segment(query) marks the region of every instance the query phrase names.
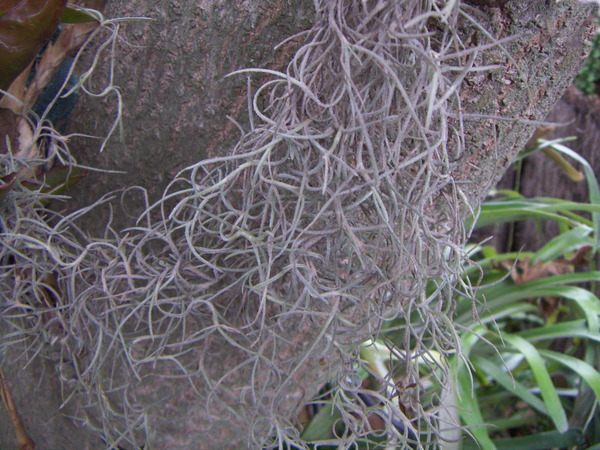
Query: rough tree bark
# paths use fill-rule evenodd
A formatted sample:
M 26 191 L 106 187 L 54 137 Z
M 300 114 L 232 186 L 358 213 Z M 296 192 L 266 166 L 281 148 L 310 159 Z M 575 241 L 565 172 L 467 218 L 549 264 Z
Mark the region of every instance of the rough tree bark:
M 299 0 L 166 2 L 158 0 L 113 0 L 105 16 L 146 16 L 155 19 L 151 24 L 125 26 L 123 32 L 129 44 L 116 49 L 115 83 L 122 89 L 124 101 L 124 141 L 113 140 L 101 155 L 94 144 L 76 142 L 79 162 L 107 169 L 127 170 L 127 175 L 91 175 L 74 195 L 80 207 L 112 189 L 142 184 L 154 200 L 179 169 L 200 159 L 219 154 L 239 135 L 235 126 L 225 118 L 228 114 L 243 124 L 246 105 L 245 79 L 222 77 L 235 69 L 256 66 L 282 70 L 300 40 L 293 40 L 273 53 L 274 44 L 310 26 L 311 3 Z M 498 180 L 518 149 L 529 139 L 535 121 L 542 120 L 570 83 L 582 63 L 595 25 L 589 18 L 592 6 L 572 1 L 510 0 L 497 3 L 471 1 L 473 15 L 498 39 L 517 35 L 516 39 L 503 45 L 510 54 L 495 48 L 481 56 L 484 64 L 502 64 L 506 70 L 466 78 L 463 87 L 463 109 L 468 113 L 489 115 L 490 119 L 467 121 L 466 137 L 468 153 L 454 177 L 466 183 L 465 193 L 475 207 L 487 190 Z M 249 431 L 246 418 L 264 413 L 268 401 L 253 406 L 251 400 L 234 398 L 249 382 L 239 377 L 224 378 L 223 393 L 230 409 L 221 404 L 210 410 L 199 404 L 193 389 L 203 389 L 201 381 L 195 386 L 171 380 L 152 380 L 138 392 L 140 403 L 146 406 L 148 422 L 154 431 L 152 448 L 244 448 L 247 444 Z M 103 448 L 95 436 L 61 415 L 58 378 L 51 365 L 36 364 L 23 368 L 16 365 L 5 369 L 15 400 L 30 436 L 44 448 Z M 315 394 L 320 382 L 327 380 L 340 362 L 333 349 L 325 360 L 310 360 L 284 389 L 273 379 L 264 396 L 285 393 L 287 413 L 292 417 L 298 406 Z M 105 110 L 108 106 L 82 98 L 71 129 L 102 135 L 112 119 Z M 193 357 L 205 363 L 214 379 L 238 364 L 236 353 L 219 354 L 219 342 L 213 342 Z M 15 448 L 13 433 L 3 411 L 0 417 L 0 448 Z M 301 347 L 302 341 L 315 331 L 290 328 L 290 341 Z M 481 39 L 480 31 L 465 22 L 464 41 Z M 126 203 L 130 217 L 143 207 L 143 201 L 132 198 Z M 128 222 L 117 214 L 113 225 L 120 228 Z M 89 227 L 102 223 L 103 218 L 94 217 Z M 490 116 L 499 116 L 524 120 L 496 120 Z M 278 359 L 293 358 L 293 354 L 279 354 Z M 20 353 L 14 349 L 15 362 Z
M 258 67 L 279 70 L 283 69 L 301 42 L 300 38 L 291 41 L 274 51 L 274 46 L 289 37 L 310 27 L 313 12 L 311 2 L 293 0 L 237 1 L 165 2 L 155 1 L 109 2 L 105 17 L 150 17 L 152 22 L 133 22 L 127 25 L 125 36 L 131 45 L 121 45 L 116 56 L 116 83 L 121 89 L 126 110 L 124 114 L 124 140 L 117 136 L 111 140 L 110 151 L 99 153 L 97 145 L 83 141 L 81 160 L 93 167 L 127 172 L 123 174 L 91 174 L 85 192 L 73 193 L 78 206 L 86 206 L 90 196 L 99 197 L 111 190 L 136 185 L 146 187 L 151 200 L 157 200 L 170 180 L 189 163 L 217 155 L 239 138 L 239 130 L 227 116 L 243 124 L 247 124 L 247 86 L 245 76 L 225 78 L 230 72 L 249 67 Z M 75 130 L 83 126 L 100 136 L 110 127 L 115 105 L 110 99 L 105 103 L 82 102 L 71 128 Z M 144 206 L 142 197 L 128 197 L 126 214 L 115 216 L 115 227 L 120 228 L 131 223 Z M 265 76 L 252 78 L 254 86 L 265 80 Z M 101 232 L 102 226 L 90 221 L 91 228 Z

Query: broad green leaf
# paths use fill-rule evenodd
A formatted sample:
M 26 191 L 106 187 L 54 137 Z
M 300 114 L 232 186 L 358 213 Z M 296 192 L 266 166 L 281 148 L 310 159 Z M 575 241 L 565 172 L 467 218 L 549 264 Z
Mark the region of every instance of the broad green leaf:
M 489 245 L 482 247 L 482 253 L 485 258 L 492 258 L 497 256 L 499 254 L 498 253 L 495 247 Z
M 489 225 L 497 225 L 503 223 L 535 219 L 540 220 L 552 220 L 563 225 L 589 224 L 591 226 L 593 223 L 581 216 L 572 214 L 572 211 L 586 211 L 595 214 L 600 214 L 600 204 L 579 203 L 571 201 L 552 199 L 545 199 L 544 198 L 529 200 L 501 200 L 485 202 L 481 207 L 480 212 L 475 228 L 478 228 Z M 471 225 L 467 220 L 467 226 Z
M 61 18 L 61 22 L 66 23 L 75 23 L 98 22 L 100 19 L 100 15 L 96 11 L 84 8 L 74 5 L 68 4 Z
M 588 272 L 571 273 L 567 274 L 555 275 L 534 280 L 528 282 L 518 286 L 512 286 L 515 288 L 525 287 L 530 288 L 547 287 L 559 285 L 600 281 L 600 271 L 586 271 Z
M 456 374 L 457 398 L 457 403 L 459 407 L 459 414 L 463 422 L 481 447 L 483 449 L 496 449 L 489 435 L 488 428 L 481 412 L 477 398 L 474 392 L 473 382 L 469 369 L 462 358 L 456 356 L 451 359 L 450 365 L 452 373 Z M 485 328 L 481 326 L 477 326 L 463 334 L 461 338 L 462 344 L 462 354 L 467 359 L 473 348 L 486 332 Z
M 328 439 L 330 435 L 335 423 L 340 420 L 341 415 L 337 409 L 330 403 L 323 405 L 319 411 L 308 424 L 303 431 L 301 435 L 301 438 L 306 441 L 318 441 Z
M 88 175 L 88 170 L 77 167 L 60 167 L 52 170 L 45 174 L 43 193 L 55 194 L 54 195 L 61 193 L 68 188 L 75 184 L 83 178 Z
M 515 380 L 510 374 L 506 373 L 506 367 L 494 363 L 489 360 L 475 356 L 470 359 L 474 366 L 482 371 L 501 385 L 507 390 L 520 398 L 531 406 L 545 415 L 550 415 L 546 406 L 540 399 L 530 392 L 528 388 L 517 382 Z
M 489 420 L 490 424 L 500 431 L 515 428 L 536 426 L 540 419 L 538 415 L 534 414 L 533 415 L 529 409 L 524 409 L 516 412 L 509 417 L 496 417 Z M 496 444 L 497 440 L 495 440 Z
M 513 252 L 509 253 L 495 254 L 488 255 L 483 259 L 471 262 L 463 267 L 463 278 L 470 275 L 483 273 L 484 276 L 488 276 L 494 273 L 499 273 L 504 272 L 504 277 L 508 278 L 509 275 L 506 270 L 502 269 L 496 268 L 494 263 L 506 261 L 510 262 L 512 266 L 513 262 L 520 258 L 533 257 L 533 252 Z M 479 286 L 485 288 L 486 284 L 484 283 Z
M 600 329 L 600 299 L 591 292 L 583 288 L 572 286 L 556 286 L 549 288 L 543 288 L 538 290 L 540 297 L 560 297 L 574 301 L 578 304 L 580 308 L 587 318 L 589 330 L 597 333 Z
M 536 252 L 534 258 L 532 258 L 531 263 L 535 263 L 539 261 L 544 262 L 551 261 L 571 251 L 580 249 L 582 247 L 587 244 L 594 245 L 594 241 L 590 239 L 587 239 L 593 230 L 587 226 L 581 225 L 567 232 L 559 234 L 559 235 L 552 239 Z
M 565 432 L 568 430 L 568 424 L 567 417 L 557 392 L 553 384 L 542 357 L 536 348 L 523 338 L 505 332 L 502 337 L 505 341 L 511 345 L 525 357 L 533 373 L 541 392 L 542 397 L 550 415 L 558 431 Z
M 67 167 L 63 166 L 51 170 L 35 179 L 25 179 L 21 180 L 21 185 L 26 188 L 33 191 L 39 191 L 40 193 L 52 195 L 59 195 L 78 182 L 88 174 L 88 170 L 77 167 Z M 49 201 L 50 197 L 39 200 L 42 205 L 46 205 Z
M 586 320 L 581 319 L 540 327 L 529 329 L 516 333 L 515 334 L 531 342 L 564 338 L 568 337 L 573 338 L 582 338 L 600 342 L 600 334 L 590 331 Z
M 563 145 L 557 143 L 552 145 L 553 148 L 579 162 L 583 167 L 587 182 L 590 200 L 590 203 L 594 205 L 600 205 L 600 188 L 593 169 L 585 159 L 569 148 Z M 600 212 L 596 212 L 592 213 L 596 240 L 597 246 L 600 242 Z
M 589 312 L 600 314 L 600 299 L 588 290 L 575 286 L 570 286 L 554 285 L 551 279 L 559 277 L 549 277 L 518 285 L 509 285 L 491 288 L 481 294 L 486 296 L 489 299 L 486 306 L 490 309 L 499 305 L 519 300 L 530 299 L 534 299 L 540 297 L 562 297 L 576 301 L 582 305 L 582 308 L 589 308 Z M 588 277 L 581 277 L 590 281 L 589 273 L 587 273 Z
M 554 360 L 562 364 L 575 372 L 585 380 L 593 391 L 599 401 L 600 399 L 600 373 L 591 365 L 577 358 L 567 355 L 548 350 L 541 350 L 539 353 L 546 357 Z
M 588 321 L 588 326 L 591 332 L 598 332 L 600 328 L 599 318 L 600 312 L 600 299 L 591 292 L 585 289 L 575 286 L 552 286 L 551 282 L 546 285 L 540 284 L 541 279 L 533 282 L 507 288 L 503 294 L 495 296 L 488 302 L 487 307 L 491 310 L 505 303 L 519 300 L 543 297 L 559 297 L 574 301 L 578 304 Z M 549 279 L 558 277 L 548 277 Z
M 460 408 L 459 413 L 462 420 L 467 427 L 469 431 L 477 441 L 483 450 L 491 450 L 496 448 L 489 435 L 488 426 L 486 425 L 480 409 L 477 397 L 473 392 L 473 386 L 471 377 L 469 375 L 468 369 L 462 361 L 459 360 L 454 362 L 459 366 L 457 377 L 458 394 L 457 402 Z
M 496 308 L 491 309 L 489 308 L 485 308 L 480 312 L 479 316 L 474 323 L 479 325 L 497 322 L 508 317 L 513 317 L 519 313 L 534 312 L 538 310 L 537 306 L 524 302 L 512 302 L 500 305 Z M 465 326 L 472 322 L 473 318 L 473 314 L 469 311 L 462 314 L 456 317 L 456 322 L 465 325 Z

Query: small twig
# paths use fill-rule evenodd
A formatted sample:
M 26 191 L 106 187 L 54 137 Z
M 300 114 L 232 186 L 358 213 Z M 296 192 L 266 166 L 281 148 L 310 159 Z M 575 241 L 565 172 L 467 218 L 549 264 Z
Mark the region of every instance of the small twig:
M 10 390 L 4 372 L 0 369 L 0 396 L 9 417 L 13 425 L 17 439 L 18 447 L 19 450 L 34 450 L 35 446 L 34 442 L 28 435 L 18 413 L 10 392 Z

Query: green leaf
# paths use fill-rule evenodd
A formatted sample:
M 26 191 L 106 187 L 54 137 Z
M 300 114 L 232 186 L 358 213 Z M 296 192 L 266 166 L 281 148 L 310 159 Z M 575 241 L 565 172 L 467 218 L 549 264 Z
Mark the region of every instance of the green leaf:
M 530 342 L 532 342 L 565 338 L 582 338 L 600 342 L 600 334 L 589 330 L 587 326 L 587 320 L 581 319 L 546 326 L 533 328 L 516 333 L 514 333 Z
M 498 255 L 498 253 L 495 247 L 490 245 L 482 247 L 482 253 L 485 258 L 492 258 Z
M 509 417 L 496 417 L 489 420 L 490 424 L 497 428 L 499 431 L 512 429 L 525 427 L 529 428 L 533 426 L 534 428 L 539 423 L 540 419 L 537 414 L 531 414 L 530 409 L 522 409 L 517 411 Z M 493 441 L 497 444 L 497 440 Z
M 509 302 L 511 303 L 502 304 L 492 309 L 490 308 L 485 308 L 484 312 L 481 312 L 475 323 L 479 325 L 498 322 L 498 321 L 524 313 L 537 311 L 539 309 L 536 306 L 525 302 Z M 472 312 L 470 311 L 462 314 L 455 319 L 457 323 L 465 324 L 469 323 L 472 318 Z
M 567 417 L 557 392 L 553 384 L 540 352 L 532 345 L 524 339 L 518 336 L 507 333 L 503 333 L 502 338 L 510 344 L 524 356 L 528 363 L 533 373 L 541 392 L 542 397 L 547 408 L 550 416 L 555 425 L 557 430 L 564 433 L 569 429 L 568 424 Z
M 462 361 L 456 362 L 459 366 L 457 377 L 458 395 L 457 401 L 459 408 L 459 414 L 462 420 L 478 443 L 483 450 L 491 450 L 496 448 L 489 435 L 488 429 L 489 425 L 486 425 L 480 409 L 477 397 L 473 392 L 473 386 L 471 377 L 469 375 L 468 369 Z
M 489 225 L 497 225 L 503 223 L 534 219 L 543 220 L 552 220 L 564 225 L 576 225 L 580 223 L 587 224 L 591 222 L 582 217 L 572 214 L 571 211 L 587 211 L 600 215 L 600 204 L 581 203 L 562 200 L 538 198 L 540 199 L 522 200 L 499 200 L 486 202 L 482 205 L 478 219 L 475 227 L 478 228 Z M 467 221 L 467 227 L 472 222 L 472 218 Z M 566 213 L 570 213 L 568 218 Z
M 600 188 L 593 169 L 585 159 L 569 148 L 560 144 L 556 143 L 551 147 L 579 162 L 583 167 L 588 186 L 590 201 L 591 205 L 600 205 Z M 600 212 L 595 212 L 592 214 L 597 247 L 600 243 Z M 541 140 L 539 141 L 543 142 L 545 141 Z
M 88 170 L 77 167 L 58 167 L 60 168 L 53 169 L 45 174 L 44 185 L 42 192 L 56 195 L 61 193 L 88 175 Z
M 334 407 L 332 403 L 325 404 L 307 425 L 301 435 L 301 438 L 306 441 L 318 441 L 327 439 L 331 437 L 331 433 L 336 422 L 340 420 L 341 416 L 340 412 Z
M 586 316 L 589 329 L 593 332 L 598 332 L 600 329 L 600 299 L 591 292 L 583 288 L 572 286 L 556 286 L 554 287 L 537 289 L 538 297 L 560 297 L 574 301 L 577 303 L 582 311 Z
M 458 356 L 454 356 L 450 362 L 451 372 L 456 374 L 457 398 L 457 404 L 459 407 L 459 414 L 463 422 L 468 428 L 469 433 L 474 437 L 478 444 L 482 449 L 491 450 L 496 448 L 491 439 L 488 431 L 489 425 L 486 424 L 480 409 L 477 397 L 474 392 L 473 380 L 470 374 L 470 370 L 463 359 Z M 461 338 L 462 344 L 462 354 L 467 358 L 475 345 L 486 331 L 482 326 L 476 326 L 468 333 L 463 333 Z
M 506 373 L 505 368 L 493 363 L 489 360 L 481 357 L 473 356 L 471 361 L 475 367 L 479 369 L 487 375 L 492 378 L 508 391 L 520 398 L 531 406 L 545 415 L 550 415 L 546 406 L 540 399 L 530 392 L 528 388 L 517 382 L 515 380 L 512 376 Z
M 553 260 L 571 251 L 579 249 L 585 245 L 589 244 L 593 245 L 594 241 L 590 239 L 586 239 L 590 235 L 593 230 L 587 226 L 581 225 L 567 232 L 560 234 L 548 242 L 539 250 L 535 254 L 531 261 L 532 265 L 533 264 L 539 261 L 546 262 Z
M 99 13 L 94 10 L 89 9 L 80 7 L 75 5 L 68 4 L 65 9 L 61 18 L 61 23 L 78 23 L 97 22 L 101 20 Z
M 513 285 L 512 288 L 518 290 L 522 288 L 542 288 L 560 285 L 600 281 L 600 271 L 589 271 L 587 272 L 581 272 L 550 276 L 530 281 L 520 285 Z
M 559 297 L 575 301 L 586 316 L 588 323 L 589 330 L 597 333 L 600 329 L 600 299 L 591 292 L 583 288 L 575 286 L 555 286 L 552 282 L 553 279 L 581 279 L 581 281 L 594 281 L 598 279 L 598 272 L 588 272 L 579 274 L 571 274 L 568 276 L 563 276 L 549 277 L 541 279 L 515 286 L 503 286 L 499 289 L 495 287 L 488 290 L 488 293 L 482 293 L 492 299 L 488 301 L 486 306 L 489 310 L 493 311 L 501 305 L 519 300 L 543 297 Z M 493 295 L 489 295 L 489 292 L 494 289 Z
M 539 353 L 546 357 L 554 360 L 562 364 L 578 374 L 582 378 L 586 381 L 598 399 L 600 400 L 600 373 L 591 365 L 577 358 L 548 350 L 541 350 Z
M 588 309 L 590 313 L 600 314 L 600 299 L 588 290 L 575 286 L 564 286 L 561 284 L 590 281 L 598 281 L 600 272 L 587 272 L 547 277 L 518 285 L 506 283 L 500 285 L 482 289 L 478 294 L 488 299 L 486 307 L 492 309 L 496 306 L 519 300 L 530 299 L 542 297 L 561 297 L 576 301 L 579 303 L 582 309 Z

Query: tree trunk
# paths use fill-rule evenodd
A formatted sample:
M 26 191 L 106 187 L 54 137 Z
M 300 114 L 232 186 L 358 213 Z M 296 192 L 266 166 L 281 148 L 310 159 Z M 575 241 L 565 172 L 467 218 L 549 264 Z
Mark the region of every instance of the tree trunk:
M 241 135 L 234 121 L 247 126 L 247 80 L 246 76 L 226 77 L 230 72 L 250 67 L 283 70 L 302 39 L 293 39 L 275 50 L 276 45 L 289 37 L 310 27 L 313 10 L 310 2 L 295 0 L 245 1 L 244 0 L 202 2 L 110 1 L 105 16 L 110 17 L 149 17 L 152 22 L 136 21 L 124 26 L 125 37 L 132 45 L 119 45 L 115 59 L 115 83 L 123 94 L 123 137 L 117 134 L 110 142 L 106 152 L 98 153 L 98 142 L 76 141 L 76 155 L 82 164 L 97 168 L 126 172 L 122 174 L 90 174 L 84 190 L 72 193 L 78 207 L 89 206 L 89 197 L 98 198 L 112 190 L 140 185 L 147 189 L 150 202 L 157 201 L 168 183 L 185 167 L 191 163 L 225 153 Z M 71 129 L 76 130 L 93 130 L 96 136 L 105 136 L 113 122 L 116 104 L 113 99 L 101 102 L 85 99 L 75 113 Z M 118 229 L 131 225 L 146 206 L 143 195 L 127 196 L 127 207 L 114 216 L 113 226 Z M 105 224 L 92 219 L 89 223 L 91 230 L 102 231 Z M 260 76 L 251 79 L 254 87 L 268 77 Z M 103 77 L 95 85 L 103 87 L 107 79 Z
M 55 368 L 74 370 L 68 363 L 5 366 L 7 377 L 25 426 L 33 440 L 44 448 L 75 448 L 68 439 L 76 439 L 78 448 L 102 448 L 101 433 L 126 448 L 147 444 L 151 448 L 256 448 L 270 443 L 269 437 L 293 436 L 298 408 L 316 395 L 321 385 L 335 376 L 345 379 L 358 343 L 376 331 L 388 308 L 403 309 L 406 299 L 396 299 L 394 306 L 373 298 L 387 278 L 380 281 L 361 302 L 324 302 L 309 303 L 315 309 L 296 314 L 293 307 L 268 302 L 263 314 L 263 332 L 239 326 L 241 316 L 250 312 L 235 307 L 236 297 L 215 300 L 221 322 L 218 327 L 203 322 L 199 330 L 196 311 L 190 311 L 181 328 L 168 333 L 191 336 L 198 341 L 179 353 L 176 335 L 163 338 L 171 346 L 150 364 L 153 342 L 143 348 L 147 334 L 164 332 L 160 329 L 140 332 L 127 354 L 130 362 L 147 357 L 131 379 L 125 377 L 125 369 L 107 363 L 85 382 L 87 391 L 74 391 L 72 401 L 66 401 L 67 413 L 86 421 L 89 429 L 62 417 L 60 387 Z M 140 185 L 147 189 L 149 201 L 138 191 L 126 191 L 123 211 L 117 201 L 111 223 L 118 230 L 132 223 L 184 167 L 206 158 L 228 154 L 241 133 L 228 115 L 248 130 L 246 82 L 245 76 L 223 77 L 230 72 L 250 66 L 282 71 L 302 43 L 302 35 L 273 50 L 278 42 L 310 27 L 315 13 L 307 2 L 297 0 L 168 2 L 153 0 L 110 1 L 105 16 L 149 16 L 153 22 L 128 24 L 121 31 L 125 39 L 115 47 L 114 85 L 123 93 L 123 140 L 112 138 L 101 154 L 96 142 L 72 140 L 79 163 L 104 169 L 125 170 L 126 174 L 92 174 L 76 187 L 74 205 L 82 207 L 109 191 Z M 503 43 L 456 56 L 465 67 L 501 66 L 503 70 L 469 71 L 459 84 L 462 114 L 448 115 L 448 145 L 464 146 L 464 152 L 448 165 L 450 172 L 443 173 L 459 191 L 444 187 L 432 194 L 426 212 L 439 228 L 457 229 L 469 208 L 477 206 L 570 83 L 582 64 L 595 28 L 590 5 L 572 1 L 509 0 L 495 3 L 467 1 L 461 6 L 480 26 L 460 15 L 457 30 L 466 48 L 491 41 L 487 33 Z M 83 97 L 75 114 L 71 129 L 100 135 L 111 127 L 114 104 Z M 101 207 L 82 222 L 87 230 L 109 237 Z M 1 416 L 1 448 L 16 447 L 8 420 Z M 104 290 L 123 289 L 119 302 L 141 289 L 133 280 L 130 286 L 101 286 Z M 50 392 L 42 409 L 28 395 L 35 385 L 36 392 Z M 252 75 L 253 88 L 274 78 L 273 74 Z M 10 345 L 6 360 L 18 361 L 23 348 Z M 125 317 L 116 334 L 138 332 Z M 443 204 L 459 197 L 467 201 L 455 212 Z M 414 292 L 409 280 L 393 280 L 402 292 Z M 108 362 L 121 342 L 105 341 Z M 118 250 L 101 270 L 112 271 L 111 261 L 122 261 Z M 315 245 L 309 249 L 320 249 L 324 261 L 333 250 Z M 169 264 L 169 251 L 153 262 Z M 70 375 L 61 373 L 64 388 L 69 386 Z M 431 23 L 431 29 L 443 34 L 442 25 Z M 120 303 L 114 301 L 107 309 L 118 310 Z M 180 312 L 169 310 L 165 317 L 173 318 Z M 422 275 L 425 281 L 437 275 L 433 272 Z M 93 359 L 95 348 L 81 358 Z M 321 268 L 309 266 L 307 276 Z M 127 433 L 121 440 L 116 434 L 123 430 Z M 130 406 L 138 415 L 128 417 Z M 56 362 L 56 354 L 45 358 Z M 377 2 L 360 2 L 371 7 Z M 456 245 L 464 243 L 458 235 Z

